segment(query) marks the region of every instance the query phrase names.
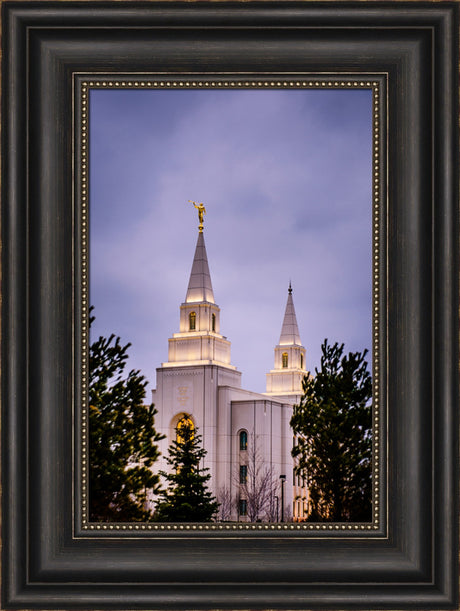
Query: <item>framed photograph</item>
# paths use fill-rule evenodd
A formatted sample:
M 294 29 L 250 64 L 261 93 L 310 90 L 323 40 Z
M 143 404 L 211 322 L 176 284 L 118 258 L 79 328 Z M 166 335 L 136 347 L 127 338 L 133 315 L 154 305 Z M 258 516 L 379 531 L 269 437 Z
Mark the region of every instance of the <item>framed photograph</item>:
M 458 601 L 458 3 L 246 2 L 9 2 L 3 2 L 2 294 L 3 602 L 4 608 L 287 609 L 377 608 L 456 609 Z M 320 343 L 325 337 L 354 351 L 367 350 L 372 384 L 366 404 L 367 429 L 360 502 L 337 510 L 323 492 L 315 496 L 312 463 L 302 463 L 302 425 L 295 416 L 321 359 Z M 165 459 L 191 442 L 198 462 L 190 472 L 210 489 L 206 512 L 174 512 L 172 494 L 151 494 L 155 482 L 142 480 L 151 464 L 130 448 L 133 486 L 122 503 L 103 495 L 117 478 L 117 441 L 100 432 L 109 419 L 94 383 L 95 361 L 111 332 L 132 344 L 129 360 L 142 417 L 131 424 L 153 431 L 152 411 L 142 403 L 155 403 L 155 442 L 150 455 L 168 482 L 175 484 L 186 468 Z M 99 448 L 107 449 L 97 498 L 94 480 Z M 265 485 L 255 494 L 247 482 L 263 472 Z M 144 388 L 135 371 L 140 370 L 152 384 Z
M 109 74 L 90 81 L 79 76 L 76 97 L 82 112 L 76 123 L 84 128 L 75 166 L 83 165 L 82 186 L 89 184 L 88 200 L 83 195 L 80 210 L 89 218 L 88 269 L 83 270 L 84 301 L 92 305 L 88 395 L 81 402 L 91 408 L 78 416 L 86 428 L 88 486 L 83 491 L 89 522 L 210 520 L 216 501 L 220 507 L 211 522 L 272 524 L 287 521 L 315 530 L 307 521 L 352 522 L 345 529 L 357 531 L 359 522 L 367 521 L 378 529 L 382 488 L 376 475 L 380 470 L 383 413 L 379 399 L 381 384 L 374 384 L 374 401 L 368 360 L 379 323 L 378 311 L 372 320 L 372 272 L 380 277 L 378 256 L 381 191 L 371 176 L 382 173 L 386 149 L 382 118 L 386 104 L 382 82 L 353 75 L 296 82 L 292 79 L 243 81 L 205 80 L 190 76 L 185 80 L 138 77 L 135 82 Z M 362 355 L 365 371 L 355 362 L 356 397 L 336 428 L 340 402 L 337 395 L 315 444 L 314 461 L 321 461 L 313 478 L 313 468 L 297 473 L 300 463 L 291 454 L 296 433 L 290 423 L 303 393 L 302 380 L 321 368 L 322 346 L 328 356 L 323 365 L 332 382 L 332 354 L 345 349 Z M 126 468 L 136 446 L 141 447 L 144 410 L 118 420 L 118 403 L 102 373 L 114 360 L 105 340 L 114 332 L 129 340 L 129 368 L 146 374 L 148 399 L 157 410 L 147 429 L 163 436 L 142 457 L 152 456 L 151 472 L 133 464 L 130 473 L 140 476 L 129 487 L 136 500 L 126 499 Z M 339 464 L 355 477 L 346 488 L 338 484 L 340 503 L 332 503 L 334 485 L 321 501 L 314 500 L 322 478 L 332 481 L 348 479 L 330 461 L 334 450 Z M 179 423 L 189 422 L 196 440 L 181 448 L 175 446 Z M 201 193 L 206 204 L 186 199 L 189 192 Z M 197 485 L 195 492 L 187 499 L 182 490 Z M 127 443 L 129 425 L 134 429 L 133 443 Z M 159 472 L 164 491 L 157 494 Z M 172 450 L 176 467 L 169 469 Z

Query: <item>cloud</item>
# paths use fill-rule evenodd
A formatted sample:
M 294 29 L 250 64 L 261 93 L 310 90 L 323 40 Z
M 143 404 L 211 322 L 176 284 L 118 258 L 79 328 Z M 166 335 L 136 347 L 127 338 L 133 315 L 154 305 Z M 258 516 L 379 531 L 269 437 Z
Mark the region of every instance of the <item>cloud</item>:
M 289 279 L 293 280 L 295 305 L 302 339 L 307 349 L 307 366 L 319 363 L 320 345 L 325 337 L 346 343 L 346 349 L 370 348 L 371 328 L 371 100 L 370 91 L 315 91 L 153 91 L 93 92 L 91 102 L 91 181 L 91 300 L 96 306 L 97 325 L 94 333 L 116 333 L 132 343 L 131 362 L 154 384 L 154 370 L 167 356 L 167 339 L 178 329 L 179 307 L 185 296 L 196 240 L 197 214 L 187 199 L 203 200 L 206 206 L 205 236 L 216 302 L 221 306 L 221 330 L 232 342 L 233 361 L 243 373 L 244 387 L 258 391 L 265 390 L 265 373 L 273 366 L 273 349 L 279 339 Z

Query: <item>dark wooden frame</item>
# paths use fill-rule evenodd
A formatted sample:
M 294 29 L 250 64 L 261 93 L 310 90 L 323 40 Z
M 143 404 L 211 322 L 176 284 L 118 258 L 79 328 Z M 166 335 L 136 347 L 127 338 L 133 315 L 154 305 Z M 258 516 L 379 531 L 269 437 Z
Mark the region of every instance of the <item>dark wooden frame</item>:
M 242 3 L 14 2 L 3 3 L 2 321 L 3 605 L 8 608 L 210 608 L 295 609 L 318 608 L 456 608 L 458 601 L 458 151 L 458 7 L 457 3 L 246 2 Z M 387 239 L 380 252 L 386 268 L 387 300 L 380 334 L 388 352 L 385 367 L 388 413 L 388 529 L 372 536 L 248 533 L 149 534 L 134 532 L 105 535 L 79 532 L 73 521 L 72 483 L 74 475 L 72 406 L 81 385 L 76 348 L 81 334 L 78 294 L 79 227 L 73 210 L 74 178 L 72 174 L 72 73 L 96 71 L 225 74 L 349 73 L 388 74 L 388 192 Z

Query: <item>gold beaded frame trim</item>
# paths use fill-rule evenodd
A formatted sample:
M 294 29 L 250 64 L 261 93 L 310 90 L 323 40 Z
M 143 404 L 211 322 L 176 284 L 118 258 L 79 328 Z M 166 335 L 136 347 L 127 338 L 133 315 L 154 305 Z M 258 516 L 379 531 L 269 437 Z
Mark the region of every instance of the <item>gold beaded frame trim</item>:
M 101 532 L 111 536 L 148 535 L 181 535 L 186 537 L 196 534 L 212 533 L 259 534 L 269 536 L 286 534 L 309 535 L 318 534 L 321 538 L 347 534 L 360 537 L 378 536 L 385 537 L 388 510 L 386 466 L 387 446 L 387 410 L 383 400 L 381 372 L 382 360 L 381 333 L 388 327 L 384 308 L 386 297 L 386 257 L 382 254 L 386 239 L 387 181 L 387 127 L 388 123 L 387 74 L 301 74 L 254 76 L 216 74 L 199 77 L 190 75 L 132 74 L 73 74 L 74 112 L 73 174 L 75 178 L 74 208 L 80 231 L 80 260 L 74 263 L 81 289 L 75 297 L 76 310 L 81 312 L 81 337 L 75 338 L 76 343 L 81 342 L 80 359 L 81 381 L 79 396 L 73 407 L 76 430 L 74 437 L 75 448 L 80 464 L 74 464 L 74 518 L 78 515 L 79 527 L 89 535 Z M 372 89 L 372 344 L 373 398 L 372 415 L 372 517 L 371 522 L 355 523 L 224 523 L 104 523 L 90 522 L 88 518 L 89 491 L 88 487 L 89 465 L 88 429 L 89 423 L 88 403 L 89 357 L 89 265 L 88 256 L 89 236 L 89 92 L 93 89 L 147 89 L 160 90 L 209 89 Z

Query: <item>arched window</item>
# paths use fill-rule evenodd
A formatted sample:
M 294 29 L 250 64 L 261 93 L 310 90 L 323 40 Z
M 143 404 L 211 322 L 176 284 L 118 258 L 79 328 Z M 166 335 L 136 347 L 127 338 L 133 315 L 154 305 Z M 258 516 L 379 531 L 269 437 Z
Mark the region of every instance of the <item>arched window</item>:
M 248 438 L 247 436 L 247 432 L 243 430 L 243 431 L 240 432 L 239 437 L 240 446 L 240 450 L 247 450 L 247 442 Z
M 195 330 L 196 328 L 196 314 L 195 312 L 191 312 L 189 315 L 189 330 Z
M 301 352 L 300 357 L 300 368 L 303 369 L 304 367 L 304 356 Z
M 288 366 L 288 352 L 287 354 L 286 352 L 282 354 L 282 366 L 283 368 L 287 368 Z
M 215 332 L 216 330 L 216 316 L 213 312 L 212 317 L 212 331 Z
M 195 426 L 190 416 L 185 414 L 178 422 L 176 428 L 176 443 L 181 444 L 187 439 L 193 439 Z

